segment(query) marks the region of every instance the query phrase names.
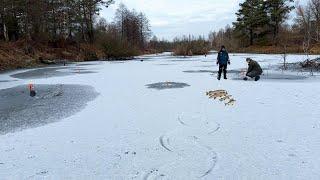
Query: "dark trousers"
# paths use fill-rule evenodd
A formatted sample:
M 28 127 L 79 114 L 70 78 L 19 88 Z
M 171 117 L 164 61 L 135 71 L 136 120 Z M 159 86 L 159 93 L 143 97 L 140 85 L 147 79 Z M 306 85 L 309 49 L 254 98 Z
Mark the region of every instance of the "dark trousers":
M 254 78 L 261 75 L 263 73 L 256 71 L 252 71 L 248 73 L 247 72 L 247 76 L 253 78 Z
M 224 74 L 224 78 L 227 78 L 227 64 L 220 64 L 219 66 L 218 77 L 220 79 L 223 71 Z

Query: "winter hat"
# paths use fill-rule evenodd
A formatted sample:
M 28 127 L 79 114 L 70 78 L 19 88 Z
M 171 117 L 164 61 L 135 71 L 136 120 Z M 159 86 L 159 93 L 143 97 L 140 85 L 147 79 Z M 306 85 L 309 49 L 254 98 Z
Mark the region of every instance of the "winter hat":
M 246 58 L 246 61 L 251 61 L 253 59 L 250 58 Z

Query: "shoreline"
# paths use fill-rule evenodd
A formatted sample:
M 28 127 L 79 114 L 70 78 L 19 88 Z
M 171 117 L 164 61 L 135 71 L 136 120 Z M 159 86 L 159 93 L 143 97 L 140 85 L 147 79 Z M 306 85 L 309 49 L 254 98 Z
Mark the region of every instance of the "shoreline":
M 152 55 L 149 53 L 145 53 L 138 56 L 125 58 L 116 58 L 106 59 L 102 58 L 100 59 L 87 61 L 85 60 L 76 60 L 78 59 L 72 60 L 63 59 L 65 60 L 58 59 L 52 60 L 43 60 L 52 62 L 51 64 L 49 63 L 44 63 L 34 59 L 33 63 L 18 67 L 10 66 L 0 69 L 0 74 L 2 74 L 17 70 L 22 70 L 27 69 L 25 70 L 36 68 L 42 68 L 58 66 L 64 66 L 64 61 L 66 65 L 75 63 L 80 62 L 87 62 L 104 61 L 109 62 L 124 61 L 128 61 L 137 60 L 137 58 L 143 56 L 148 55 Z M 228 52 L 231 54 L 253 54 L 257 55 L 261 54 L 270 55 L 272 54 L 277 55 L 283 55 L 280 52 L 276 53 L 249 51 L 234 51 L 232 50 Z M 305 55 L 305 53 L 297 52 L 289 52 L 291 53 L 287 53 L 287 55 Z M 208 56 L 218 52 L 216 51 L 212 51 L 207 54 Z M 201 55 L 186 56 L 184 57 L 189 57 L 204 56 L 205 54 Z M 311 53 L 308 55 L 319 55 L 320 57 L 320 52 L 318 53 Z M 172 57 L 176 57 L 178 56 L 172 55 Z M 157 55 L 158 55 L 162 53 L 157 53 Z

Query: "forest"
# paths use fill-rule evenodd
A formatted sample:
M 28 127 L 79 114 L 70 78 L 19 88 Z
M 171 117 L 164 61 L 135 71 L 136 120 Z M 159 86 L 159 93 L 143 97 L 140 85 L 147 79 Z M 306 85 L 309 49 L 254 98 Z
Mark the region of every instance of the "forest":
M 222 44 L 226 45 L 231 51 L 240 52 L 267 53 L 296 53 L 315 54 L 320 52 L 319 38 L 320 36 L 320 0 L 308 0 L 305 5 L 296 3 L 292 0 L 247 0 L 240 4 L 240 10 L 236 14 L 238 20 L 231 25 L 227 25 L 225 28 L 210 33 L 209 38 L 214 48 L 218 48 Z M 290 13 L 295 15 L 290 20 Z
M 235 22 L 217 31 L 211 31 L 207 37 L 188 35 L 182 35 L 171 40 L 159 39 L 152 33 L 149 19 L 144 13 L 129 9 L 123 3 L 119 6 L 112 22 L 107 22 L 100 14 L 102 8 L 114 5 L 114 0 L 2 0 L 0 7 L 0 69 L 11 69 L 32 66 L 41 62 L 49 62 L 43 60 L 54 60 L 59 59 L 76 61 L 129 59 L 137 55 L 170 51 L 175 55 L 191 56 L 208 54 L 212 50 L 219 50 L 220 45 L 224 45 L 232 52 L 271 53 L 320 53 L 320 0 L 310 0 L 305 4 L 298 4 L 291 0 L 246 0 L 240 4 L 238 12 L 233 16 L 237 17 Z
M 77 61 L 84 61 L 103 59 L 128 58 L 145 53 L 151 33 L 149 21 L 145 14 L 128 9 L 125 5 L 121 4 L 118 8 L 113 22 L 108 23 L 105 19 L 99 16 L 102 7 L 108 7 L 115 2 L 112 0 L 5 0 L 0 5 L 0 69 L 16 68 L 36 65 L 41 60 L 48 60 L 63 59 Z M 43 61 L 47 63 L 53 61 Z

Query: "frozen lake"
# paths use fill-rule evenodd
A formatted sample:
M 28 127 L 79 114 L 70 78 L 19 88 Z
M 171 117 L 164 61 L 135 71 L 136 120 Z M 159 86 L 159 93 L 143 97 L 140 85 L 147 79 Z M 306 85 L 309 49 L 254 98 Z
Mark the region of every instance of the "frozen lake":
M 218 68 L 215 64 L 216 54 L 187 58 L 173 57 L 168 54 L 140 56 L 135 61 L 99 62 L 89 62 L 69 65 L 65 67 L 51 67 L 8 72 L 0 75 L 0 179 L 10 180 L 33 179 L 107 179 L 118 180 L 139 179 L 143 180 L 154 179 L 184 180 L 203 179 L 237 179 L 300 180 L 304 179 L 313 180 L 320 179 L 320 78 L 318 72 L 312 76 L 307 72 L 284 72 L 274 70 L 274 66 L 282 62 L 281 55 L 231 54 L 231 64 L 228 80 L 217 81 L 216 74 Z M 247 66 L 245 60 L 248 57 L 258 60 L 264 69 L 264 74 L 259 82 L 241 80 L 241 73 Z M 224 90 L 236 102 L 227 104 L 229 99 L 209 98 L 206 93 L 215 90 Z M 38 93 L 36 99 L 27 98 L 28 83 L 33 83 Z M 288 62 L 303 61 L 307 57 L 300 55 L 289 55 Z

